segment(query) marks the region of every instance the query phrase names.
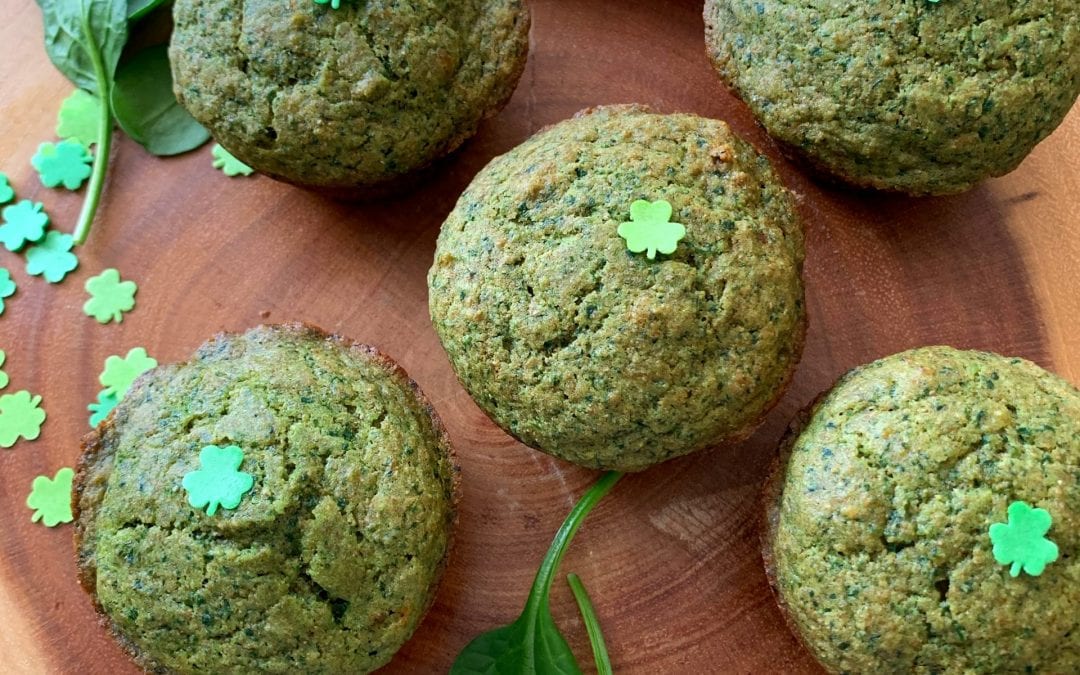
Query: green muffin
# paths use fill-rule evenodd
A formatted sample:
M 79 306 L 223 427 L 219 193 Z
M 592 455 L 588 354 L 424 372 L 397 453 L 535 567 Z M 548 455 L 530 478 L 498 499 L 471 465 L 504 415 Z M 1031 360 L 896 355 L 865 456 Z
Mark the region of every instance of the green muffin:
M 684 114 L 660 115 L 638 106 L 616 106 L 591 109 L 544 131 L 489 164 L 471 183 L 442 227 L 428 284 L 432 320 L 458 378 L 483 410 L 500 426 L 529 446 L 588 467 L 634 471 L 690 452 L 749 435 L 782 393 L 801 354 L 805 324 L 802 280 L 803 236 L 790 194 L 782 187 L 767 159 L 733 134 L 723 122 Z M 684 225 L 687 234 L 670 256 L 632 253 L 617 231 L 636 200 L 671 203 L 671 220 Z
M 1080 5 L 1074 0 L 874 0 L 858 3 L 764 0 L 707 0 L 705 4 L 706 44 L 721 78 L 742 98 L 770 134 L 817 169 L 856 186 L 899 191 L 917 195 L 959 193 L 985 178 L 1009 173 L 1062 121 L 1080 92 Z
M 371 671 L 387 663 L 412 634 L 432 602 L 451 544 L 457 489 L 456 469 L 445 430 L 421 392 L 399 367 L 373 349 L 299 325 L 259 327 L 241 335 L 220 335 L 201 347 L 190 362 L 156 368 L 140 378 L 110 416 L 86 440 L 75 483 L 76 546 L 81 582 L 119 642 L 143 668 L 155 672 L 355 673 Z M 244 455 L 239 470 L 253 476 L 253 486 L 233 511 L 222 507 L 212 514 L 189 503 L 188 475 L 208 468 L 200 453 L 208 445 L 240 447 Z
M 1080 666 L 1080 390 L 1026 360 L 934 346 L 901 353 L 852 371 L 796 421 L 766 492 L 768 524 L 764 543 L 766 566 L 781 605 L 795 633 L 831 673 L 1077 673 Z M 1054 521 L 1047 534 L 1061 554 L 1038 575 L 1011 576 L 1010 564 L 998 564 L 989 533 L 992 524 L 1010 522 L 1009 506 L 1017 500 L 1048 511 Z
M 426 0 L 418 3 L 395 0 L 342 0 L 339 9 L 307 0 L 176 0 L 170 54 L 176 95 L 181 104 L 230 152 L 260 172 L 285 181 L 347 196 L 376 195 L 407 183 L 415 172 L 452 151 L 475 133 L 480 122 L 498 112 L 512 94 L 525 63 L 528 46 L 529 13 L 522 0 Z

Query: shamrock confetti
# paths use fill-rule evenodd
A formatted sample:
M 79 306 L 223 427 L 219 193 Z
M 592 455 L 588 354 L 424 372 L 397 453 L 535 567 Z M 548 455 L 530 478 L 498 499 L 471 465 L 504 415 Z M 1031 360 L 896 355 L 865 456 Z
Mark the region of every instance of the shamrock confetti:
M 15 193 L 9 183 L 8 177 L 4 174 L 0 172 L 0 205 L 11 201 L 14 197 Z
M 9 448 L 13 446 L 20 436 L 27 440 L 36 440 L 40 434 L 40 429 L 46 418 L 46 412 L 40 408 L 41 396 L 32 396 L 28 391 L 20 391 L 14 394 L 7 394 L 0 396 L 0 447 Z
M 1059 552 L 1058 545 L 1044 537 L 1052 525 L 1052 517 L 1046 509 L 1034 508 L 1022 501 L 1014 501 L 1007 509 L 1009 523 L 993 523 L 989 529 L 989 535 L 993 545 L 993 556 L 998 563 L 1004 565 L 1011 564 L 1010 575 L 1016 578 L 1020 573 L 1021 569 L 1032 576 L 1039 576 L 1048 564 L 1056 560 Z
M 0 370 L 0 389 L 4 388 L 8 385 L 9 379 L 8 375 L 2 370 Z M 6 353 L 2 350 L 0 350 L 0 367 L 2 367 L 6 360 Z
M 62 102 L 58 115 L 56 133 L 62 140 L 73 140 L 88 148 L 98 142 L 98 124 L 101 114 L 101 103 L 97 97 L 82 89 L 76 89 Z
M 147 355 L 145 348 L 137 347 L 130 350 L 126 357 L 111 356 L 106 359 L 104 371 L 99 375 L 99 381 L 106 388 L 102 393 L 114 397 L 118 400 L 122 400 L 136 378 L 143 373 L 157 366 L 157 361 Z
M 341 0 L 314 0 L 316 4 L 330 4 L 333 10 L 339 9 L 340 7 Z
M 219 169 L 226 175 L 230 177 L 234 177 L 238 175 L 248 176 L 253 173 L 253 169 L 239 160 L 219 144 L 215 144 L 212 149 L 213 163 L 213 167 Z
M 49 283 L 58 283 L 64 279 L 66 275 L 78 267 L 78 259 L 71 251 L 74 241 L 73 236 L 55 231 L 50 231 L 41 242 L 26 251 L 27 273 L 33 276 L 43 276 Z
M 4 268 L 0 268 L 0 315 L 4 314 L 5 306 L 5 299 L 13 295 L 17 288 L 16 284 L 12 279 L 8 270 Z
M 252 475 L 238 470 L 244 459 L 243 451 L 233 444 L 224 448 L 209 444 L 203 448 L 200 454 L 201 469 L 190 472 L 183 477 L 182 484 L 189 494 L 188 499 L 190 505 L 197 509 L 207 507 L 207 515 L 214 515 L 219 505 L 227 509 L 235 509 L 239 504 L 243 495 L 252 489 L 254 479 Z
M 119 271 L 113 268 L 105 269 L 100 275 L 87 280 L 85 288 L 92 298 L 84 304 L 83 310 L 86 315 L 95 319 L 100 323 L 105 324 L 110 321 L 123 322 L 123 313 L 132 310 L 135 304 L 134 297 L 138 287 L 133 281 L 121 281 Z
M 46 142 L 40 144 L 37 152 L 31 159 L 32 166 L 38 171 L 42 184 L 52 189 L 62 184 L 69 190 L 77 190 L 90 175 L 92 157 L 89 151 L 80 142 L 73 140 L 64 140 L 57 144 Z
M 631 222 L 620 223 L 617 233 L 626 240 L 628 249 L 636 254 L 647 250 L 648 259 L 654 259 L 657 252 L 669 254 L 674 252 L 678 243 L 687 234 L 683 224 L 669 222 L 672 211 L 672 205 L 663 199 L 653 202 L 637 200 L 631 204 Z
M 0 224 L 0 242 L 10 251 L 19 251 L 26 243 L 39 241 L 44 235 L 45 229 L 49 222 L 49 216 L 43 212 L 43 205 L 26 200 L 22 200 L 16 204 L 5 207 L 0 214 L 3 218 L 3 224 Z
M 73 469 L 66 467 L 58 470 L 53 479 L 43 476 L 37 476 L 32 483 L 32 490 L 27 498 L 26 503 L 29 508 L 34 509 L 31 519 L 35 523 L 41 520 L 46 527 L 53 527 L 61 523 L 69 523 L 74 519 L 71 508 L 72 484 L 74 473 Z
M 118 404 L 119 399 L 107 390 L 99 392 L 97 401 L 88 405 L 88 410 L 91 414 L 89 418 L 89 423 L 92 428 L 96 428 Z

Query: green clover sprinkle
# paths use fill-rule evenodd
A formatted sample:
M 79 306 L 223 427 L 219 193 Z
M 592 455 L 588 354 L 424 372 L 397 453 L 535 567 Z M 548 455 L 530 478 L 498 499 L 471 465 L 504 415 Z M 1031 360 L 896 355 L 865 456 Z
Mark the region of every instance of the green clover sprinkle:
M 0 389 L 4 388 L 8 385 L 9 379 L 8 375 L 2 370 L 0 370 Z M 0 350 L 0 367 L 2 367 L 6 360 L 6 354 L 4 350 Z
M 28 249 L 25 255 L 27 266 L 27 273 L 33 276 L 43 276 L 49 283 L 60 283 L 67 275 L 78 267 L 78 258 L 71 252 L 74 242 L 72 235 L 50 230 L 42 241 Z
M 341 0 L 313 0 L 317 4 L 330 4 L 333 10 L 339 9 L 340 7 Z
M 28 391 L 20 391 L 13 394 L 7 394 L 0 396 L 0 447 L 9 448 L 13 446 L 20 436 L 26 440 L 32 441 L 37 439 L 40 434 L 40 429 L 46 418 L 46 412 L 40 408 L 41 396 L 32 396 Z
M 0 268 L 0 315 L 4 314 L 5 306 L 5 299 L 12 296 L 15 292 L 17 287 L 8 270 L 4 268 Z
M 989 535 L 993 545 L 992 553 L 998 563 L 1004 565 L 1011 564 L 1010 575 L 1016 578 L 1020 573 L 1021 569 L 1032 576 L 1039 576 L 1047 565 L 1058 558 L 1059 550 L 1057 545 L 1044 536 L 1052 525 L 1052 517 L 1046 509 L 1034 508 L 1022 501 L 1014 501 L 1007 509 L 1008 523 L 993 523 L 989 529 Z
M 635 253 L 646 251 L 648 259 L 654 259 L 657 252 L 670 254 L 674 252 L 679 241 L 685 237 L 686 229 L 682 224 L 669 222 L 672 211 L 672 205 L 664 200 L 650 202 L 643 200 L 636 200 L 630 205 L 631 222 L 620 223 L 617 233 L 626 240 L 628 250 Z
M 68 139 L 56 144 L 45 142 L 40 144 L 37 152 L 31 159 L 32 166 L 38 171 L 42 184 L 51 189 L 61 185 L 70 190 L 77 190 L 91 174 L 92 155 L 80 142 Z
M 10 251 L 14 252 L 20 250 L 26 243 L 40 241 L 45 233 L 45 229 L 49 222 L 49 216 L 43 212 L 43 205 L 29 200 L 22 200 L 15 204 L 5 207 L 0 214 L 4 220 L 0 227 L 0 242 Z
M 85 288 L 91 297 L 83 306 L 83 313 L 103 324 L 113 321 L 120 323 L 123 319 L 123 313 L 134 309 L 137 286 L 134 281 L 121 281 L 119 272 L 114 268 L 105 269 L 100 275 L 88 279 L 85 284 Z
M 31 519 L 35 523 L 41 520 L 46 527 L 53 527 L 61 523 L 70 523 L 73 519 L 71 507 L 74 470 L 68 467 L 58 469 L 53 480 L 45 476 L 36 476 L 32 483 L 32 490 L 27 498 L 26 503 L 29 508 L 34 510 Z
M 98 142 L 99 122 L 102 113 L 100 99 L 86 91 L 81 89 L 75 89 L 62 103 L 58 114 L 56 130 L 57 136 L 64 140 L 73 140 L 88 148 Z
M 212 149 L 213 163 L 213 167 L 222 171 L 226 176 L 233 177 L 240 175 L 248 176 L 253 173 L 253 169 L 239 160 L 223 147 L 219 144 L 215 144 Z
M 122 400 L 137 377 L 147 371 L 157 366 L 157 361 L 147 355 L 145 348 L 137 347 L 130 350 L 126 357 L 110 356 L 106 359 L 104 371 L 99 375 L 99 382 L 106 388 L 102 393 L 115 397 L 118 400 Z
M 8 177 L 4 174 L 0 172 L 0 205 L 9 202 L 14 198 L 15 194 L 14 190 L 10 185 Z
M 200 458 L 201 469 L 187 473 L 182 480 L 183 488 L 188 491 L 188 503 L 196 509 L 207 507 L 207 515 L 214 515 L 219 505 L 227 509 L 235 509 L 239 504 L 244 494 L 252 489 L 254 482 L 253 475 L 238 470 L 244 459 L 243 451 L 233 444 L 224 448 L 209 444 L 201 449 Z
M 89 424 L 92 428 L 96 428 L 109 414 L 116 406 L 120 400 L 115 395 L 106 390 L 102 390 L 98 395 L 97 401 L 88 405 L 88 410 L 91 414 L 89 418 Z

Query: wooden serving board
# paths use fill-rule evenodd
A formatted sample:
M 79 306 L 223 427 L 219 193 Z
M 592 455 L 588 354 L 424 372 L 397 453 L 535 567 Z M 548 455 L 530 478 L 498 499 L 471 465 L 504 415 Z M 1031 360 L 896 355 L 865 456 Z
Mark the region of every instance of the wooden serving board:
M 791 389 L 758 433 L 746 443 L 677 460 L 623 480 L 582 528 L 562 567 L 580 574 L 591 591 L 618 671 L 632 673 L 815 672 L 817 667 L 786 630 L 765 582 L 756 533 L 759 485 L 785 424 L 800 408 L 852 366 L 913 346 L 942 343 L 1027 357 L 1078 383 L 1080 377 L 1080 108 L 1013 173 L 955 197 L 926 199 L 848 192 L 817 184 L 783 159 L 743 106 L 718 82 L 704 54 L 701 0 L 533 0 L 532 52 L 512 103 L 416 192 L 398 200 L 356 205 L 338 203 L 262 177 L 229 180 L 212 168 L 208 147 L 178 158 L 158 160 L 124 137 L 116 144 L 102 209 L 77 271 L 58 287 L 27 276 L 21 257 L 2 252 L 0 260 L 20 285 L 0 321 L 0 347 L 8 353 L 9 389 L 41 393 L 49 418 L 38 441 L 0 451 L 0 666 L 4 673 L 134 673 L 136 669 L 104 633 L 75 579 L 70 525 L 50 530 L 32 523 L 25 502 L 32 478 L 74 464 L 104 358 L 143 345 L 160 361 L 185 360 L 206 337 L 268 321 L 305 320 L 377 346 L 399 361 L 429 394 L 450 431 L 463 469 L 464 497 L 455 551 L 434 609 L 385 672 L 443 672 L 471 636 L 517 616 L 535 570 L 560 522 L 596 474 L 522 447 L 492 425 L 457 383 L 428 319 L 425 279 L 440 224 L 469 180 L 484 164 L 541 128 L 590 105 L 633 102 L 720 118 L 773 158 L 784 180 L 799 196 L 807 232 L 806 280 L 811 324 L 804 357 Z M 19 197 L 42 201 L 59 229 L 73 228 L 81 197 L 41 187 L 28 162 L 40 141 L 52 140 L 56 110 L 71 88 L 45 58 L 39 10 L 31 0 L 0 0 L 0 170 L 9 174 Z M 137 309 L 120 325 L 100 326 L 82 314 L 84 280 L 113 265 L 140 284 Z M 586 637 L 568 589 L 558 583 L 552 609 L 584 667 L 592 665 Z

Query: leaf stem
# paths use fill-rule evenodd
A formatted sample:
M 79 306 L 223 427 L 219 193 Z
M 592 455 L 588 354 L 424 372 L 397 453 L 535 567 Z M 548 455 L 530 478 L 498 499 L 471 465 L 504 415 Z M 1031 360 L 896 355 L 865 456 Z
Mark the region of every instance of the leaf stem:
M 90 22 L 90 11 L 85 9 L 82 19 L 85 42 L 84 46 L 91 59 L 98 86 L 101 110 L 98 126 L 98 139 L 92 172 L 83 204 L 73 235 L 75 245 L 81 245 L 86 241 L 99 204 L 104 185 L 111 144 L 112 127 L 111 94 L 111 78 L 107 72 L 101 50 L 95 39 Z
M 613 670 L 598 619 L 589 596 L 580 578 L 575 573 L 569 573 L 567 577 L 567 582 L 580 610 L 590 642 L 598 675 L 613 675 Z

